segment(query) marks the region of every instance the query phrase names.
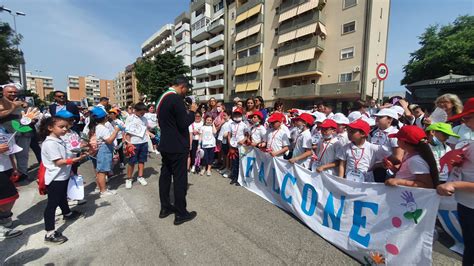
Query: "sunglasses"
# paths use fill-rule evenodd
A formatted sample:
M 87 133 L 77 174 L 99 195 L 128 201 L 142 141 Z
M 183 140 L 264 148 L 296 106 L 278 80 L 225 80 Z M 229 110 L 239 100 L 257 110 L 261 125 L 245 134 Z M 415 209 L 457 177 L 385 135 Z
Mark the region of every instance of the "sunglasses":
M 57 95 L 54 97 L 61 98 L 65 98 L 65 96 L 63 95 Z

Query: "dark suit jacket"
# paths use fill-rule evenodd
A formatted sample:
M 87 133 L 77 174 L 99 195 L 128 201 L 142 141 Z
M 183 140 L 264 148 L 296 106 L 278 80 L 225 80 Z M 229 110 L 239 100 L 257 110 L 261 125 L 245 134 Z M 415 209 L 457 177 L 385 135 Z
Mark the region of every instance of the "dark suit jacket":
M 194 112 L 187 111 L 182 97 L 177 94 L 172 94 L 167 96 L 162 100 L 162 104 L 157 112 L 161 135 L 159 147 L 160 152 L 173 153 L 189 153 L 190 144 L 189 135 L 189 126 L 194 122 Z
M 66 102 L 66 110 L 72 113 L 74 116 L 75 123 L 77 123 L 80 119 L 79 110 L 75 103 L 70 102 Z M 57 104 L 55 103 L 54 103 L 49 106 L 49 111 L 52 116 L 55 116 Z

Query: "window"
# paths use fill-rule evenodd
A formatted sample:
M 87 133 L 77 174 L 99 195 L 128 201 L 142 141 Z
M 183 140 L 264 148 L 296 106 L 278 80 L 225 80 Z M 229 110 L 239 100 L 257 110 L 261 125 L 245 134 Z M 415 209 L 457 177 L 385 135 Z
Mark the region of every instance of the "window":
M 274 56 L 277 56 L 278 54 L 278 49 L 274 49 Z
M 348 82 L 352 81 L 352 73 L 342 73 L 341 75 L 340 73 L 340 78 L 339 82 Z
M 260 46 L 255 46 L 257 47 L 253 47 L 249 49 L 249 56 L 252 56 L 260 53 Z
M 233 11 L 231 14 L 231 19 L 234 20 L 235 18 L 235 14 Z
M 276 28 L 275 31 L 275 36 L 278 36 L 279 35 L 278 28 Z
M 357 5 L 357 0 L 344 0 L 343 5 L 343 9 L 349 8 L 354 6 Z
M 278 5 L 275 9 L 276 14 L 278 15 L 280 12 L 279 11 L 280 9 Z
M 349 47 L 351 48 L 342 49 L 341 52 L 341 58 L 342 60 L 347 59 L 353 58 L 354 56 L 354 47 Z
M 277 76 L 278 74 L 278 70 L 277 69 L 273 69 L 273 76 Z
M 354 21 L 347 23 L 343 24 L 343 29 L 342 34 L 345 34 L 355 32 L 355 21 Z
M 224 5 L 223 0 L 218 3 L 219 4 L 214 5 L 214 11 L 215 13 L 221 10 L 222 8 L 223 10 Z
M 240 51 L 238 54 L 238 58 L 241 59 L 247 57 L 247 54 L 248 50 L 243 50 L 245 51 Z

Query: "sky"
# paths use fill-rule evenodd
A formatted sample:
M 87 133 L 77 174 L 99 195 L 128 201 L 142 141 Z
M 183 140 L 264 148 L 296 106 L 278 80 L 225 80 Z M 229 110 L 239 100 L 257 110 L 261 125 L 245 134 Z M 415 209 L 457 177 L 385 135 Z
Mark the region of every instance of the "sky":
M 27 16 L 17 17 L 17 30 L 23 37 L 20 47 L 24 52 L 27 70 L 35 74 L 54 77 L 55 89 L 66 90 L 68 75 L 85 75 L 92 74 L 102 79 L 114 79 L 116 75 L 140 56 L 141 44 L 166 23 L 173 23 L 174 18 L 189 8 L 190 0 L 0 0 L 0 4 L 14 11 L 24 12 Z M 399 83 L 403 76 L 403 66 L 408 62 L 410 53 L 419 48 L 418 38 L 429 25 L 451 23 L 459 15 L 474 14 L 474 0 L 391 0 L 387 62 L 389 73 L 384 90 L 388 93 L 405 90 Z M 13 24 L 12 16 L 5 12 L 0 12 L 0 20 Z

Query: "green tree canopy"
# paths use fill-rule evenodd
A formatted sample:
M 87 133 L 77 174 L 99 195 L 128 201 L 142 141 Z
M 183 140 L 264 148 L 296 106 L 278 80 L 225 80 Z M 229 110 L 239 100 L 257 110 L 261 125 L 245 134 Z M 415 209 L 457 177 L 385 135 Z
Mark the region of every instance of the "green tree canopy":
M 8 23 L 0 22 L 0 84 L 8 83 L 10 79 L 8 73 L 11 67 L 15 67 L 19 65 L 20 61 L 20 54 L 18 50 L 14 47 L 19 44 L 20 40 L 20 36 L 17 37 L 14 32 L 11 28 Z
M 137 61 L 135 64 L 135 75 L 138 80 L 138 92 L 145 94 L 154 101 L 163 93 L 178 76 L 190 75 L 190 68 L 183 63 L 183 57 L 170 52 L 159 55 L 156 55 L 155 59 L 153 60 L 146 59 Z
M 452 70 L 455 74 L 470 75 L 474 75 L 474 16 L 466 16 L 459 16 L 453 23 L 448 25 L 439 27 L 438 25 L 428 27 L 424 33 L 419 37 L 421 48 L 410 54 L 410 58 L 408 64 L 404 66 L 405 77 L 401 80 L 401 84 L 408 84 L 422 80 L 431 79 L 446 75 Z

